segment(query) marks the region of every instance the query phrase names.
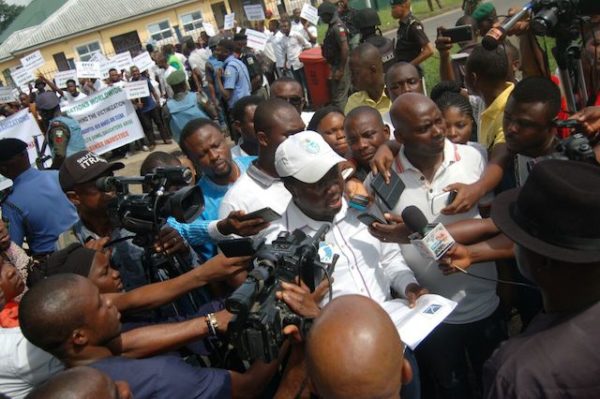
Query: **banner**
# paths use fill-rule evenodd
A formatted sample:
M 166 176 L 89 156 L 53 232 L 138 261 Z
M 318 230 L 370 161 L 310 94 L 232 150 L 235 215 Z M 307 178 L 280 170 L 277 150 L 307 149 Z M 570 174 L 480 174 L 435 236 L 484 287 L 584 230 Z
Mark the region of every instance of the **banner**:
M 147 70 L 149 71 L 155 64 L 150 55 L 148 52 L 144 52 L 133 58 L 133 64 L 139 68 L 140 72 L 142 72 Z
M 102 154 L 144 137 L 144 133 L 132 103 L 127 98 L 124 90 L 114 86 L 105 89 L 90 96 L 62 108 L 65 113 L 79 122 L 87 148 L 91 151 Z
M 127 82 L 124 85 L 123 89 L 125 90 L 126 96 L 129 100 L 146 97 L 150 96 L 150 93 L 147 80 L 143 79 L 142 80 Z
M 79 84 L 76 70 L 69 70 L 65 71 L 60 71 L 55 73 L 54 78 L 55 83 L 57 87 L 62 88 L 66 88 L 67 85 L 66 82 L 71 79 L 75 81 L 77 86 L 79 86 Z
M 27 69 L 33 72 L 42 67 L 46 63 L 40 51 L 38 50 L 20 59 L 23 68 Z
M 37 157 L 36 147 L 34 141 L 37 135 L 39 146 L 41 148 L 43 141 L 43 136 L 37 123 L 27 108 L 16 113 L 5 119 L 0 121 L 0 139 L 9 138 L 17 138 L 27 143 L 28 147 L 28 152 L 30 163 L 35 166 L 35 161 Z M 0 175 L 0 190 L 4 190 L 12 185 L 12 181 Z M 45 154 L 50 155 L 48 147 Z
M 225 15 L 224 20 L 224 24 L 223 29 L 226 30 L 230 30 L 234 28 L 235 13 L 233 12 L 229 14 L 227 14 Z

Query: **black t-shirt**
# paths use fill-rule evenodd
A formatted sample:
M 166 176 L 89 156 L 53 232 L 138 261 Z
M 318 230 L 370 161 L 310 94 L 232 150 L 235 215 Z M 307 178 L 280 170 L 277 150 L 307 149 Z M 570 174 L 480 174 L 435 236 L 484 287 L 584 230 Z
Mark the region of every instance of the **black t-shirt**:
M 419 21 L 410 14 L 407 18 L 399 22 L 399 26 L 397 31 L 395 52 L 396 62 L 410 62 L 414 59 L 421 53 L 422 49 L 429 41 L 429 40 L 420 21 Z
M 347 28 L 339 18 L 335 18 L 330 24 L 325 36 L 322 47 L 322 53 L 328 64 L 332 65 L 334 67 L 339 67 L 341 51 L 343 43 L 347 43 L 348 37 Z
M 102 359 L 89 365 L 108 374 L 114 380 L 124 380 L 128 382 L 134 398 L 141 399 L 174 398 L 181 399 L 214 398 L 230 398 L 232 394 L 230 373 L 226 370 L 218 369 L 194 367 L 186 363 L 179 357 L 166 355 L 152 357 L 144 359 L 131 359 L 119 356 Z

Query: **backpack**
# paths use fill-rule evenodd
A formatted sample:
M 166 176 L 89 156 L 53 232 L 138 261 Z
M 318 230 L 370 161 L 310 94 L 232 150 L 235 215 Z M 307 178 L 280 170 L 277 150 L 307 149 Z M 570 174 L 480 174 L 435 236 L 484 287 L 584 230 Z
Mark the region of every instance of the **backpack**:
M 167 106 L 170 114 L 170 119 L 169 124 L 172 134 L 178 144 L 184 126 L 191 120 L 201 118 L 209 118 L 206 113 L 199 108 L 196 93 L 192 92 L 188 92 L 183 100 L 177 101 L 173 99 L 169 99 L 167 102 Z

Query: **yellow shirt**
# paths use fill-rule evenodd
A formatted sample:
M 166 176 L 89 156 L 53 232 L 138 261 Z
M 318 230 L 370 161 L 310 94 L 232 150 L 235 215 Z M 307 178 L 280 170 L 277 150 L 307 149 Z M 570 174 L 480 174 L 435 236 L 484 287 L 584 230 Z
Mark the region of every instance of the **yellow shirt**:
M 360 91 L 353 94 L 349 97 L 346 105 L 344 111 L 346 115 L 352 110 L 360 106 L 368 106 L 377 109 L 382 115 L 390 111 L 391 104 L 391 100 L 387 96 L 383 90 L 382 95 L 377 102 L 370 98 L 366 91 Z
M 507 87 L 494 101 L 491 105 L 486 108 L 481 114 L 481 123 L 478 140 L 488 151 L 491 151 L 494 146 L 501 143 L 505 143 L 505 138 L 503 130 L 503 116 L 505 107 L 509 96 L 514 88 L 514 84 L 507 82 Z

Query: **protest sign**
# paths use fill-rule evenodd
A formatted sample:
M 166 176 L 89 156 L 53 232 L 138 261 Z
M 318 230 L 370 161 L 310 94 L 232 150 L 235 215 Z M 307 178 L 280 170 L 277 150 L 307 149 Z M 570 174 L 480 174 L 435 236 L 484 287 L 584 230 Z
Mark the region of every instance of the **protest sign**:
M 309 22 L 314 25 L 317 25 L 319 20 L 318 11 L 315 7 L 307 3 L 305 3 L 302 8 L 301 11 L 300 17 L 305 19 Z
M 0 122 L 0 139 L 9 138 L 17 138 L 27 143 L 29 159 L 31 164 L 35 165 L 37 154 L 34 140 L 36 135 L 39 140 L 38 142 L 40 147 L 42 146 L 43 138 L 42 133 L 35 119 L 29 111 L 28 109 L 24 109 L 1 121 Z M 4 190 L 12 185 L 11 180 L 7 179 L 0 175 L 0 190 Z M 45 154 L 50 155 L 48 148 Z
M 147 80 L 139 80 L 137 81 L 133 81 L 125 83 L 123 87 L 126 93 L 127 99 L 131 100 L 138 98 L 147 97 L 151 95 L 149 89 Z
M 131 55 L 129 51 L 128 51 L 121 53 L 117 54 L 113 57 L 112 57 L 110 61 L 116 66 L 113 67 L 119 71 L 123 70 L 124 69 L 128 71 L 129 71 L 130 67 L 134 65 L 133 62 Z
M 23 67 L 21 68 L 16 70 L 12 72 L 11 71 L 11 76 L 16 86 L 23 87 L 27 87 L 28 83 L 34 80 L 36 80 L 31 72 L 31 71 Z
M 217 33 L 217 32 L 214 27 L 211 23 L 203 22 L 202 21 L 202 26 L 204 30 L 209 37 L 215 36 Z
M 133 58 L 133 64 L 139 68 L 140 72 L 142 72 L 148 70 L 150 70 L 155 64 L 150 55 L 148 52 L 144 52 Z
M 108 61 L 108 58 L 100 51 L 95 51 L 92 55 L 88 60 L 88 61 L 93 62 L 103 62 Z
M 265 33 L 250 29 L 246 29 L 245 31 L 247 38 L 247 46 L 254 49 L 258 51 L 264 51 L 268 38 Z
M 229 30 L 234 28 L 235 13 L 231 12 L 233 13 L 227 14 L 225 15 L 224 20 L 224 24 L 223 29 L 225 30 Z
M 77 77 L 81 79 L 92 78 L 102 78 L 102 75 L 100 71 L 100 67 L 98 62 L 92 61 L 93 62 L 87 61 L 87 62 L 75 61 Z
M 102 154 L 144 137 L 143 131 L 133 105 L 127 98 L 125 91 L 117 87 L 109 87 L 103 90 L 63 108 L 65 113 L 79 122 L 87 148 L 91 151 Z
M 253 5 L 244 5 L 244 10 L 246 14 L 247 19 L 250 21 L 261 21 L 265 19 L 265 15 L 264 13 L 263 6 L 260 4 L 257 4 Z
M 40 51 L 38 50 L 20 59 L 23 68 L 27 69 L 33 72 L 42 67 L 46 63 Z
M 17 101 L 17 97 L 15 96 L 14 89 L 11 87 L 0 87 L 0 103 L 7 103 Z
M 67 84 L 65 83 L 69 80 L 75 80 L 76 83 L 79 87 L 79 84 L 76 70 L 70 70 L 66 71 L 61 71 L 57 72 L 54 76 L 54 80 L 57 87 L 62 88 L 66 88 Z

